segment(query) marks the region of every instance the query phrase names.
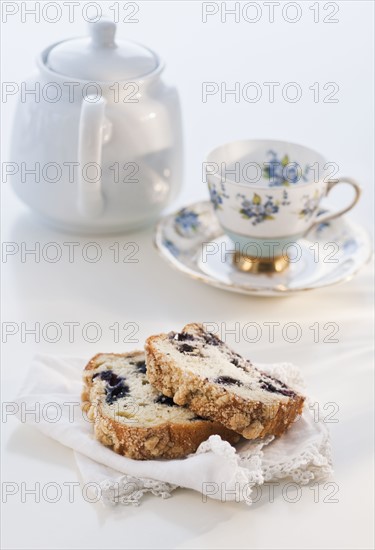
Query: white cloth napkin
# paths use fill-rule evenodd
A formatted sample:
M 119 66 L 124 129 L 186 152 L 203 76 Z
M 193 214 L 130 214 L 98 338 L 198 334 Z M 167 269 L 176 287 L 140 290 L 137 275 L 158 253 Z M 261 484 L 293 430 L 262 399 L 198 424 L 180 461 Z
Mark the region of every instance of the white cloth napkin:
M 287 478 L 302 484 L 323 479 L 332 473 L 329 433 L 322 419 L 318 416 L 316 406 L 313 415 L 307 402 L 302 417 L 280 438 L 269 437 L 264 440 L 248 441 L 242 440 L 235 448 L 216 435 L 203 442 L 195 453 L 184 459 L 168 460 L 138 461 L 120 456 L 94 439 L 92 426 L 80 409 L 80 395 L 82 388 L 82 371 L 88 359 L 37 355 L 33 361 L 23 386 L 16 400 L 19 420 L 33 425 L 42 432 L 74 450 L 76 461 L 84 482 L 106 504 L 138 504 L 143 495 L 149 492 L 166 499 L 176 487 L 190 488 L 202 493 L 204 498 L 241 501 L 251 504 L 252 486 Z M 262 369 L 297 390 L 303 387 L 299 369 L 291 364 L 281 363 L 272 365 L 259 365 Z M 26 413 L 32 409 L 38 411 L 32 415 Z

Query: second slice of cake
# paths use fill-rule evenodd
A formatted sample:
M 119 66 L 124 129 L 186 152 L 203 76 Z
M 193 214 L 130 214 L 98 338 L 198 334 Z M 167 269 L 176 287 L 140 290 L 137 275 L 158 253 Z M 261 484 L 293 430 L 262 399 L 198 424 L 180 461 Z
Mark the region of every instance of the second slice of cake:
M 122 455 L 138 460 L 174 458 L 182 458 L 196 451 L 199 445 L 212 435 L 217 434 L 232 444 L 239 440 L 239 435 L 220 424 L 200 417 L 186 408 L 178 406 L 151 386 L 146 377 L 146 366 L 144 353 L 137 351 L 123 354 L 106 353 L 96 354 L 85 367 L 83 379 L 82 408 L 87 414 L 88 419 L 93 422 L 94 434 L 97 440 Z
M 232 350 L 213 334 L 206 331 L 201 324 L 189 324 L 179 333 L 162 334 L 149 337 L 146 342 L 147 376 L 152 385 L 165 395 L 173 398 L 176 404 L 186 406 L 197 414 L 218 422 L 250 439 L 260 438 L 270 435 L 279 436 L 288 428 L 302 411 L 305 398 L 280 381 L 264 373 Z

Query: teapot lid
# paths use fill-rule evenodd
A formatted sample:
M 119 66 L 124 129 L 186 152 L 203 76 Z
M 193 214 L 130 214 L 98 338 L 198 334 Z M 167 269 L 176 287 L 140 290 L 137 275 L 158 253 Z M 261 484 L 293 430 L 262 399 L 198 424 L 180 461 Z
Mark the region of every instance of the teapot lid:
M 89 22 L 90 37 L 67 40 L 59 43 L 50 50 L 46 62 L 48 67 L 54 72 L 81 80 L 96 81 L 100 82 L 138 79 L 154 71 L 160 63 L 158 57 L 146 47 L 130 41 L 121 41 L 115 42 L 116 24 L 109 20 L 102 19 L 95 22 Z

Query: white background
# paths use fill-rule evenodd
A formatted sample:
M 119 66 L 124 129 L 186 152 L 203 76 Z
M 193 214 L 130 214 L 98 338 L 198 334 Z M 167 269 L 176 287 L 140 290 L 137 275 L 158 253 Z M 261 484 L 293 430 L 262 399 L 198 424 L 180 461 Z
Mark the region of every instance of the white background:
M 313 491 L 305 488 L 298 503 L 287 503 L 279 489 L 272 504 L 266 495 L 250 509 L 237 503 L 202 502 L 201 495 L 180 489 L 166 502 L 149 496 L 139 508 L 107 509 L 85 502 L 78 490 L 74 503 L 69 503 L 66 492 L 59 503 L 36 502 L 30 495 L 23 504 L 19 493 L 3 504 L 2 547 L 8 548 L 372 548 L 373 482 L 372 474 L 373 392 L 372 348 L 372 268 L 367 265 L 352 282 L 285 299 L 262 299 L 229 294 L 188 279 L 168 267 L 152 248 L 152 228 L 129 235 L 94 239 L 103 248 L 103 260 L 90 264 L 78 256 L 73 263 L 21 262 L 18 255 L 3 264 L 3 321 L 29 324 L 70 321 L 99 323 L 104 331 L 98 344 L 86 343 L 79 328 L 74 344 L 68 342 L 66 333 L 59 343 L 36 342 L 29 336 L 24 344 L 17 333 L 2 348 L 2 399 L 8 402 L 14 397 L 35 352 L 81 355 L 88 358 L 98 351 L 121 351 L 140 346 L 149 333 L 177 329 L 191 321 L 225 323 L 228 328 L 256 321 L 264 329 L 260 341 L 250 345 L 243 338 L 227 337 L 227 343 L 258 362 L 289 360 L 301 365 L 311 395 L 321 403 L 336 402 L 338 422 L 330 424 L 335 462 L 336 503 L 323 502 L 330 493 L 322 487 L 316 504 Z M 316 149 L 340 166 L 340 175 L 354 176 L 364 188 L 363 198 L 349 217 L 371 230 L 373 215 L 373 2 L 339 2 L 338 23 L 321 22 L 333 9 L 320 1 L 320 23 L 313 23 L 312 1 L 299 2 L 303 15 L 295 25 L 283 20 L 281 6 L 275 9 L 275 23 L 270 23 L 266 6 L 259 1 L 262 15 L 258 23 L 235 22 L 232 15 L 223 23 L 218 13 L 203 24 L 201 2 L 139 2 L 138 24 L 119 24 L 118 35 L 149 45 L 167 61 L 166 77 L 179 87 L 184 119 L 186 169 L 183 192 L 171 209 L 208 196 L 201 177 L 201 163 L 206 153 L 219 143 L 242 138 L 274 138 L 298 142 Z M 3 425 L 2 450 L 2 481 L 26 482 L 29 488 L 36 483 L 77 481 L 78 477 L 71 451 L 12 419 Z M 2 25 L 2 80 L 20 82 L 33 72 L 35 56 L 50 42 L 86 33 L 86 24 L 78 8 L 74 23 L 68 23 L 67 10 L 59 23 L 35 22 L 30 15 L 23 24 L 19 12 Z M 57 233 L 37 223 L 4 182 L 2 186 L 2 240 L 20 243 L 79 241 L 84 245 L 89 239 Z M 203 104 L 201 94 L 202 82 L 236 83 L 279 81 L 274 104 L 268 101 L 266 87 L 259 103 L 234 102 L 232 95 L 223 104 L 218 94 Z M 275 342 L 270 344 L 264 322 L 300 323 L 303 338 L 296 344 L 286 342 L 279 329 Z M 115 263 L 109 247 L 114 242 L 139 244 L 138 264 Z M 314 82 L 339 84 L 338 103 L 314 102 L 310 87 Z M 114 343 L 111 324 L 138 323 L 137 344 Z M 3 103 L 2 155 L 7 160 L 9 132 L 16 98 Z M 298 82 L 304 94 L 299 103 L 287 103 L 279 92 L 284 83 Z M 338 324 L 338 343 L 324 343 L 324 323 Z M 337 208 L 351 197 L 345 191 L 338 191 L 331 202 Z M 320 343 L 314 343 L 311 327 L 316 322 L 321 328 Z

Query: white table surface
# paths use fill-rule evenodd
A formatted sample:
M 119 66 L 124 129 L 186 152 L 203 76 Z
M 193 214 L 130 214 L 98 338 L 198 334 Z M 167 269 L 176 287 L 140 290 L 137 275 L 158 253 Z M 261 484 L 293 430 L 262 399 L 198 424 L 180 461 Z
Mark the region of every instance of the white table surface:
M 330 423 L 333 445 L 337 502 L 328 502 L 332 487 L 320 487 L 318 499 L 310 488 L 303 488 L 299 502 L 287 502 L 282 493 L 283 485 L 275 491 L 275 501 L 270 503 L 266 492 L 251 508 L 236 503 L 202 502 L 201 494 L 179 489 L 169 501 L 147 496 L 139 508 L 125 507 L 110 509 L 86 502 L 78 488 L 71 503 L 66 490 L 55 504 L 29 496 L 22 502 L 21 491 L 2 504 L 2 544 L 4 548 L 102 549 L 107 548 L 373 548 L 373 314 L 373 270 L 369 264 L 349 283 L 281 299 L 263 299 L 231 294 L 198 283 L 167 267 L 152 246 L 152 229 L 115 237 L 92 238 L 64 235 L 39 224 L 3 184 L 3 241 L 21 244 L 79 241 L 79 250 L 92 239 L 103 249 L 103 258 L 97 263 L 87 263 L 78 255 L 72 264 L 65 256 L 56 264 L 29 260 L 22 264 L 18 255 L 3 263 L 3 321 L 21 324 L 79 322 L 76 338 L 70 343 L 65 331 L 58 343 L 36 342 L 29 335 L 23 343 L 19 334 L 9 337 L 2 354 L 2 400 L 12 401 L 36 352 L 90 356 L 99 351 L 121 351 L 139 347 L 149 333 L 178 329 L 189 321 L 212 322 L 229 329 L 254 321 L 263 328 L 259 342 L 251 344 L 228 334 L 227 343 L 258 362 L 291 361 L 301 366 L 310 394 L 322 405 L 335 403 L 334 423 Z M 185 127 L 186 165 L 184 189 L 173 208 L 208 196 L 200 175 L 202 156 L 216 144 L 242 137 L 271 137 L 304 143 L 320 151 L 340 165 L 340 174 L 355 176 L 364 188 L 364 197 L 349 218 L 371 228 L 373 176 L 373 85 L 371 80 L 373 28 L 373 2 L 339 2 L 339 24 L 312 23 L 311 2 L 299 2 L 304 16 L 294 26 L 277 16 L 271 24 L 265 15 L 257 24 L 222 22 L 216 17 L 201 23 L 201 2 L 140 2 L 139 23 L 120 27 L 119 34 L 149 44 L 167 60 L 169 79 L 177 84 L 181 93 Z M 72 452 L 13 418 L 2 424 L 2 481 L 26 485 L 75 482 L 79 479 Z M 15 16 L 2 25 L 3 81 L 20 81 L 32 72 L 34 57 L 47 43 L 85 32 L 85 21 L 78 16 L 73 24 L 62 19 L 58 24 L 22 22 Z M 202 81 L 233 82 L 298 81 L 305 91 L 314 82 L 336 81 L 340 87 L 338 104 L 314 103 L 308 95 L 297 104 L 261 101 L 256 104 L 200 100 Z M 139 247 L 138 264 L 115 263 L 108 247 L 115 243 L 135 242 Z M 110 326 L 137 323 L 136 343 L 115 343 Z M 9 132 L 15 101 L 3 104 L 2 158 L 7 159 Z M 81 328 L 90 321 L 100 324 L 103 333 L 97 344 L 84 341 Z M 283 340 L 281 328 L 291 322 L 300 324 L 302 336 L 297 344 Z M 337 324 L 336 343 L 324 342 L 326 322 Z M 280 322 L 273 344 L 268 338 L 266 322 Z M 311 326 L 318 322 L 321 340 L 315 343 Z M 336 205 L 344 204 L 347 197 L 344 192 L 336 197 Z

